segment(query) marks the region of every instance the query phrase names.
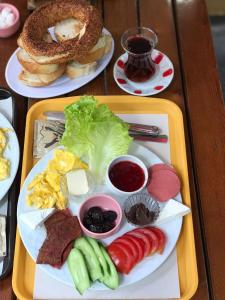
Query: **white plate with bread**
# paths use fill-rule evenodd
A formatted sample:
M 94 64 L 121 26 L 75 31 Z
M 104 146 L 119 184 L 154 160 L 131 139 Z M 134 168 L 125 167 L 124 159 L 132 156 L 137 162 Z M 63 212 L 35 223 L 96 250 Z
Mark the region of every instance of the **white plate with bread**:
M 47 98 L 65 94 L 77 89 L 91 81 L 103 71 L 111 60 L 114 50 L 114 42 L 110 33 L 107 29 L 103 28 L 102 33 L 97 43 L 88 54 L 79 62 L 74 60 L 67 63 L 57 64 L 38 64 L 23 48 L 23 41 L 19 37 L 18 42 L 19 48 L 13 53 L 8 62 L 6 67 L 5 74 L 6 80 L 11 89 L 17 93 L 26 97 L 39 98 Z M 45 38 L 49 43 L 56 42 L 56 40 L 71 38 L 74 33 L 70 31 L 71 25 L 79 25 L 72 23 L 75 22 L 67 18 L 66 22 L 63 20 L 63 26 L 55 26 L 54 28 L 50 28 L 48 33 Z

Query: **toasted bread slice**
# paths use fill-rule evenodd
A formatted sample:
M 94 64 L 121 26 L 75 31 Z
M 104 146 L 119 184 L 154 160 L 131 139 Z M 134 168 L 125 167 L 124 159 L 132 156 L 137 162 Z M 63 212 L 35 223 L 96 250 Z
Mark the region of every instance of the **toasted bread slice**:
M 85 30 L 85 26 L 78 20 L 74 18 L 71 18 L 64 20 L 57 23 L 54 29 L 55 36 L 56 38 L 59 42 L 74 38 L 78 36 L 78 34 L 80 39 L 83 34 L 84 34 Z
M 49 85 L 51 83 L 57 79 L 64 73 L 65 69 L 65 64 L 61 64 L 63 65 L 59 65 L 58 69 L 54 72 L 49 74 L 33 74 L 25 70 L 22 71 L 19 75 L 19 80 L 21 80 L 25 85 L 30 86 L 36 87 L 45 86 Z
M 99 39 L 97 43 L 86 56 L 79 59 L 78 62 L 82 64 L 85 64 L 92 63 L 92 62 L 100 60 L 103 56 L 109 52 L 112 46 L 112 39 L 110 35 L 103 34 Z
M 49 64 L 43 65 L 45 64 L 39 64 L 32 59 L 24 49 L 20 49 L 16 54 L 18 60 L 25 70 L 33 74 L 48 74 L 53 73 L 57 71 L 59 67 L 59 64 Z
M 106 39 L 105 46 L 105 53 L 103 54 L 106 54 L 111 50 L 112 46 L 112 37 L 109 35 L 105 35 L 105 41 Z
M 21 34 L 20 34 L 17 40 L 17 45 L 21 48 L 23 49 L 23 43 Z
M 97 64 L 96 62 L 93 62 L 89 64 L 81 64 L 75 61 L 71 61 L 71 62 L 67 64 L 66 69 L 66 70 L 65 74 L 69 77 L 73 79 L 79 77 L 88 75 L 94 72 L 96 68 Z

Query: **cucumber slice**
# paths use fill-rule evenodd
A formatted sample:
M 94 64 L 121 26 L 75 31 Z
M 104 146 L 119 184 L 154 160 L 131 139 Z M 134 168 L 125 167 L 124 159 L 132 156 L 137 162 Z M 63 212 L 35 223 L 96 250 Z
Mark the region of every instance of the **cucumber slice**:
M 114 264 L 113 263 L 110 257 L 105 249 L 101 244 L 100 247 L 100 248 L 103 255 L 108 266 L 108 274 L 105 274 L 105 275 L 102 281 L 105 285 L 112 289 L 117 289 L 119 285 L 119 276 Z
M 89 278 L 88 272 L 83 255 L 82 254 L 78 249 L 74 248 L 75 249 L 72 249 L 67 259 L 67 263 L 75 285 L 75 287 L 81 295 L 88 289 L 91 285 Z
M 98 280 L 102 282 L 105 276 L 108 276 L 109 274 L 108 266 L 105 258 L 100 248 L 100 244 L 94 239 L 89 237 L 85 237 L 87 241 L 88 241 L 96 255 L 101 266 L 103 275 L 102 278 L 98 278 L 100 279 Z
M 93 282 L 94 281 L 103 278 L 103 275 L 99 261 L 92 247 L 89 243 L 84 237 L 81 237 L 75 240 L 74 246 L 81 251 L 81 252 L 84 256 L 88 271 Z

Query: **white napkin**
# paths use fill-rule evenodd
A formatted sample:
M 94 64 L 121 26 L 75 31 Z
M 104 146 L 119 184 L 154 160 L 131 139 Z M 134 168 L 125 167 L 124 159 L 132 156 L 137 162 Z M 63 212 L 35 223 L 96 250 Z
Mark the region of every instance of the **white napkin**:
M 86 292 L 84 296 L 80 296 L 72 287 L 67 286 L 52 278 L 46 273 L 37 265 L 36 268 L 35 280 L 33 293 L 34 299 L 64 299 L 62 300 L 71 299 L 163 299 L 180 298 L 179 276 L 178 271 L 176 249 L 174 250 L 167 260 L 153 273 L 144 279 L 126 287 L 113 291 L 109 290 L 105 291 L 97 291 L 91 290 Z M 160 127 L 162 129 L 162 133 L 169 135 L 168 120 L 168 116 L 164 114 L 153 115 L 147 114 L 134 114 L 130 115 L 118 115 L 127 122 L 133 122 L 145 124 L 153 124 Z M 170 161 L 170 145 L 168 140 L 168 143 L 164 143 L 142 142 L 143 145 L 154 152 L 168 164 Z
M 10 98 L 2 100 L 0 100 L 0 113 L 2 113 L 11 123 L 12 121 L 12 99 L 10 96 Z M 6 195 L 0 202 L 0 214 L 5 215 L 7 215 L 8 199 L 8 195 Z M 3 265 L 3 261 L 1 261 L 0 264 L 0 274 L 2 274 Z

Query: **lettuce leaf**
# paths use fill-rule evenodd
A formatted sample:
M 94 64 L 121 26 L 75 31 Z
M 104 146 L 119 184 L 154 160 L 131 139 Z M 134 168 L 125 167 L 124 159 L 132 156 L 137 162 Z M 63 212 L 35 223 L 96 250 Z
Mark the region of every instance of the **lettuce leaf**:
M 73 103 L 66 107 L 64 111 L 66 120 L 64 133 L 61 140 L 61 144 L 69 151 L 73 153 L 77 156 L 86 160 L 89 165 L 89 168 L 95 178 L 100 182 L 104 179 L 107 167 L 111 160 L 121 155 L 127 154 L 129 146 L 132 140 L 128 132 L 128 125 L 118 117 L 104 104 L 98 104 L 97 100 L 92 96 L 82 96 L 78 102 Z

